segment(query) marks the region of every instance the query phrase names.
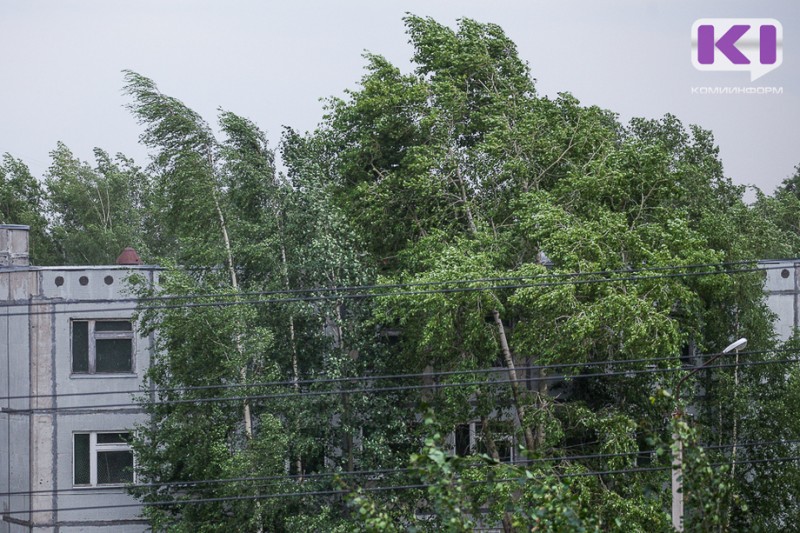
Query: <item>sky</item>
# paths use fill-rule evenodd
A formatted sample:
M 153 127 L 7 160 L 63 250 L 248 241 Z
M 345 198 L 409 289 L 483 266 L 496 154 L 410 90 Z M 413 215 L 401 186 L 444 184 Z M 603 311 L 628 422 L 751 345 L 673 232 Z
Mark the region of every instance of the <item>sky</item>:
M 126 154 L 145 166 L 149 154 L 137 139 L 143 130 L 125 106 L 130 100 L 123 93 L 123 70 L 129 69 L 153 79 L 164 93 L 178 98 L 213 123 L 220 108 L 248 117 L 266 131 L 274 149 L 285 125 L 302 132 L 313 130 L 322 120 L 325 98 L 346 96 L 346 89 L 356 89 L 365 69 L 364 51 L 383 55 L 406 73 L 414 68 L 402 17 L 407 13 L 430 17 L 453 28 L 461 17 L 500 24 L 529 65 L 539 94 L 554 97 L 568 91 L 586 105 L 596 105 L 617 113 L 624 124 L 633 117 L 659 118 L 668 113 L 714 132 L 726 174 L 737 184 L 755 185 L 768 194 L 800 164 L 800 3 L 796 0 L 446 0 L 279 0 L 0 0 L 0 151 L 22 159 L 39 178 L 47 172 L 50 151 L 62 140 L 79 158 L 93 161 L 93 147 Z M 692 38 L 694 21 L 710 18 L 776 19 L 783 28 L 781 65 L 752 82 L 748 72 L 697 70 L 693 64 Z M 718 94 L 719 89 L 771 90 L 771 94 Z M 726 31 L 721 22 L 713 22 L 717 40 Z M 737 48 L 748 50 L 745 36 Z M 717 42 L 717 59 L 725 46 Z

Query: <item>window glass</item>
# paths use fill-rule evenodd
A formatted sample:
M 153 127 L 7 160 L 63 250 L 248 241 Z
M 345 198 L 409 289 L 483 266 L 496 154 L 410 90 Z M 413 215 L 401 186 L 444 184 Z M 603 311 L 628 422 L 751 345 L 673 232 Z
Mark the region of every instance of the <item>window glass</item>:
M 95 326 L 95 331 L 101 332 L 104 331 L 132 331 L 132 325 L 130 321 L 96 321 Z
M 84 321 L 74 321 L 72 324 L 72 371 L 76 373 L 87 373 L 89 370 L 89 351 L 88 322 Z
M 74 485 L 87 485 L 91 483 L 90 476 L 90 434 L 74 434 Z
M 455 431 L 455 451 L 456 455 L 461 457 L 469 455 L 471 453 L 470 438 L 470 425 L 468 424 L 457 425 Z
M 131 339 L 98 339 L 96 342 L 96 356 L 95 371 L 99 373 L 130 372 L 132 368 Z
M 513 440 L 512 436 L 514 432 L 513 425 L 506 421 L 496 420 L 491 420 L 489 424 L 489 428 L 495 448 L 498 454 L 498 457 L 501 462 L 510 462 L 513 458 Z M 485 435 L 481 434 L 478 443 L 478 452 L 489 454 L 489 446 L 486 446 Z
M 133 455 L 131 451 L 97 451 L 97 484 L 111 484 L 128 483 L 133 481 Z
M 75 320 L 71 322 L 72 330 L 72 373 L 79 374 L 112 373 L 130 373 L 134 370 L 133 347 L 133 333 L 131 320 Z
M 127 432 L 112 432 L 108 433 L 74 433 L 73 463 L 74 479 L 74 486 L 93 486 L 123 484 L 134 482 L 134 454 L 129 444 L 131 435 Z
M 502 462 L 510 462 L 512 458 L 512 448 L 510 440 L 502 439 L 495 442 L 498 453 L 499 459 Z
M 125 444 L 129 442 L 130 437 L 130 433 L 98 433 L 97 436 L 97 444 L 113 444 L 120 443 Z

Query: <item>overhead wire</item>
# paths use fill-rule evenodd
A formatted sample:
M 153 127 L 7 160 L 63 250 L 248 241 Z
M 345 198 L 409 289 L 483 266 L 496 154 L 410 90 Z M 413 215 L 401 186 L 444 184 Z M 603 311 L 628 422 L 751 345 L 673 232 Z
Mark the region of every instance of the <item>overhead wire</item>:
M 394 468 L 298 474 L 288 474 L 268 476 L 254 476 L 200 480 L 156 482 L 129 485 L 125 486 L 125 490 L 132 490 L 174 487 L 180 489 L 210 485 L 274 481 L 301 481 L 346 476 L 372 476 L 390 474 L 415 472 L 415 469 L 407 467 Z M 482 466 L 490 466 L 504 464 L 512 466 L 526 466 L 544 463 L 570 461 L 578 461 L 650 455 L 669 449 L 662 447 L 654 449 L 624 452 L 541 457 L 498 463 L 478 462 L 465 466 L 468 468 Z M 5 492 L 0 492 L 0 497 L 15 496 L 25 496 L 41 494 L 72 493 L 90 495 L 95 492 L 109 491 L 109 486 L 94 486 L 92 487 L 74 487 L 58 489 L 47 489 Z M 735 447 L 744 448 L 763 446 L 800 444 L 800 440 L 771 440 L 769 441 L 747 441 L 734 444 L 698 445 L 704 449 L 731 449 Z M 247 485 L 248 488 L 262 485 Z
M 509 385 L 510 380 L 481 381 L 446 383 L 438 383 L 372 388 L 357 388 L 326 390 L 313 390 L 300 392 L 275 393 L 218 397 L 183 398 L 182 399 L 149 401 L 143 398 L 141 404 L 121 403 L 76 405 L 72 406 L 38 407 L 23 409 L 0 408 L 0 413 L 46 413 L 91 410 L 97 411 L 110 409 L 142 411 L 143 405 L 152 406 L 196 404 L 223 402 L 236 402 L 288 398 L 297 399 L 328 395 L 350 395 L 360 393 L 377 393 L 413 390 L 435 390 L 448 388 L 486 385 L 499 386 Z M 642 369 L 632 369 L 608 372 L 584 374 L 569 374 L 546 376 L 534 376 L 515 379 L 516 383 L 562 380 L 584 379 L 598 377 L 613 377 L 618 376 L 631 377 L 637 375 L 686 371 L 678 366 L 668 368 Z M 800 359 L 785 359 L 781 360 L 753 361 L 704 365 L 701 369 L 712 369 L 760 366 L 772 364 L 787 364 L 800 362 Z M 541 367 L 525 367 L 536 370 Z
M 708 263 L 698 263 L 683 265 L 670 265 L 616 269 L 582 272 L 558 272 L 520 276 L 504 276 L 449 280 L 415 281 L 392 283 L 334 287 L 319 287 L 288 289 L 278 289 L 259 291 L 243 291 L 231 293 L 192 293 L 181 295 L 177 294 L 110 299 L 75 299 L 53 300 L 52 305 L 73 305 L 119 303 L 135 303 L 152 301 L 188 300 L 204 298 L 239 298 L 245 296 L 260 296 L 330 292 L 346 292 L 413 287 L 438 286 L 440 285 L 516 281 L 558 278 L 570 278 L 594 276 L 606 276 L 614 274 L 624 274 L 629 275 L 636 272 L 675 270 L 757 264 L 761 260 L 741 260 L 735 261 Z M 0 307 L 19 307 L 31 305 L 31 301 L 12 301 L 0 303 Z M 746 271 L 760 271 L 783 268 L 782 265 L 772 267 L 758 267 L 753 270 L 749 269 Z
M 392 297 L 414 295 L 439 294 L 480 291 L 559 286 L 564 285 L 590 283 L 607 283 L 631 281 L 643 281 L 658 279 L 755 272 L 781 267 L 757 267 L 759 268 L 670 274 L 653 276 L 631 276 L 607 279 L 581 279 L 562 282 L 553 282 L 533 284 L 504 285 L 485 287 L 465 287 L 419 291 L 404 291 L 388 293 L 360 294 L 337 294 L 330 296 L 314 296 L 299 298 L 262 299 L 245 301 L 241 300 L 233 302 L 204 302 L 173 306 L 138 306 L 138 310 L 149 310 L 200 307 L 250 304 L 281 303 L 299 301 L 306 302 L 315 301 L 370 298 L 375 297 Z M 537 377 L 515 380 L 518 382 L 561 379 L 571 379 L 602 376 L 627 375 L 684 370 L 681 368 L 669 368 L 663 369 L 631 370 L 590 374 Z M 440 388 L 448 386 L 484 385 L 488 382 L 475 382 L 473 383 L 443 383 L 406 387 L 392 387 L 380 389 L 349 389 L 342 391 L 310 391 L 300 394 L 317 393 L 339 393 L 370 392 L 396 390 L 408 390 L 424 388 Z M 706 369 L 763 364 L 788 363 L 798 362 L 797 360 L 745 362 L 736 364 L 708 365 Z M 55 312 L 94 312 L 95 310 L 88 309 L 54 310 L 40 312 L 16 313 L 5 313 L 0 317 L 25 316 L 35 314 L 51 314 Z M 235 398 L 217 398 L 221 401 L 228 401 L 288 396 L 297 397 L 297 393 L 289 395 L 268 395 L 242 396 Z M 456 280 L 458 281 L 420 282 L 420 286 L 441 284 L 476 283 L 485 280 Z M 350 287 L 348 288 L 330 288 L 302 290 L 294 290 L 298 293 L 307 292 L 339 291 L 363 289 L 363 287 Z M 412 282 L 407 284 L 389 284 L 382 286 L 363 286 L 373 288 L 399 288 L 405 286 L 413 286 Z M 61 507 L 58 511 L 107 508 L 114 508 L 119 506 L 95 506 L 70 509 Z M 369 490 L 394 490 L 404 488 L 418 488 L 422 485 L 402 487 L 373 487 Z M 116 303 L 112 300 L 107 302 L 97 301 L 88 302 L 72 301 L 65 301 L 64 304 L 77 305 L 84 303 Z M 51 305 L 55 302 L 32 302 L 21 303 L 28 306 Z M 613 364 L 607 360 L 589 363 L 580 363 L 575 366 L 587 366 L 593 363 L 600 365 Z M 576 276 L 603 275 L 594 273 L 561 274 L 561 276 Z M 187 296 L 174 296 L 153 297 L 166 300 L 169 299 L 187 299 Z M 365 376 L 364 380 L 389 379 L 389 376 Z M 215 294 L 211 297 L 241 297 L 243 293 L 224 295 Z M 110 311 L 130 310 L 129 308 L 117 309 L 104 307 L 97 310 Z M 585 473 L 588 475 L 600 475 L 614 473 L 614 471 Z M 505 281 L 513 278 L 485 278 L 492 281 Z M 672 268 L 662 267 L 676 270 L 690 268 L 692 266 L 677 266 Z M 797 460 L 797 457 L 771 459 L 773 461 L 784 460 Z M 637 469 L 624 472 L 643 471 L 651 471 L 655 469 Z M 465 370 L 457 373 L 469 374 L 477 372 Z M 207 297 L 204 295 L 191 295 L 188 297 L 197 298 Z M 335 378 L 344 381 L 352 381 L 354 378 Z M 205 502 L 232 500 L 206 499 Z M 503 372 L 507 370 L 502 368 L 491 371 Z M 530 369 L 542 369 L 542 366 L 535 366 Z M 171 505 L 176 502 L 164 502 L 165 505 Z M 118 404 L 115 406 L 129 406 L 129 404 Z M 633 360 L 623 361 L 632 365 Z M 739 465 L 749 461 L 737 461 Z M 290 493 L 291 496 L 302 495 L 297 493 Z M 670 467 L 656 468 L 661 471 Z M 34 512 L 47 512 L 47 510 L 37 510 Z M 552 365 L 562 368 L 567 365 Z M 531 279 L 528 277 L 519 277 L 518 279 Z M 654 360 L 650 359 L 639 362 L 649 362 Z M 99 406 L 88 406 L 88 408 L 95 408 Z M 509 383 L 500 381 L 496 384 Z M 270 497 L 276 497 L 281 495 L 270 495 Z M 140 298 L 135 301 L 145 301 Z M 112 392 L 113 395 L 121 392 Z M 315 494 L 309 491 L 308 495 Z M 280 292 L 288 294 L 292 292 Z M 242 385 L 236 384 L 230 387 Z
M 210 390 L 273 387 L 289 387 L 325 384 L 366 382 L 420 378 L 432 378 L 473 374 L 508 373 L 508 367 L 491 367 L 487 368 L 441 371 L 436 371 L 417 373 L 367 375 L 335 378 L 315 378 L 299 380 L 287 380 L 247 383 L 237 383 L 146 389 L 134 389 L 110 391 L 92 391 L 69 393 L 15 395 L 0 396 L 0 401 L 17 400 L 51 399 L 73 397 L 128 394 L 154 394 Z M 698 356 L 671 356 L 663 357 L 590 361 L 566 363 L 553 363 L 541 365 L 515 366 L 515 370 L 535 370 L 544 371 L 556 369 L 623 365 L 644 363 L 649 364 L 671 361 L 677 362 L 683 357 L 700 357 Z M 796 349 L 775 349 L 773 350 L 750 350 L 738 352 L 740 356 L 761 354 L 798 353 Z M 731 357 L 737 354 L 733 352 L 724 354 L 718 352 L 714 353 L 702 354 L 703 357 L 726 356 Z M 519 383 L 526 380 L 518 378 Z M 690 371 L 693 367 L 683 368 Z
M 436 485 L 429 483 L 418 483 L 402 485 L 357 487 L 344 490 L 327 490 L 307 491 L 199 498 L 179 499 L 139 502 L 127 504 L 118 504 L 64 507 L 43 509 L 8 510 L 2 513 L 6 515 L 59 512 L 147 507 L 173 507 L 191 504 L 218 503 L 238 501 L 252 501 L 292 497 L 345 496 L 359 491 L 370 492 L 380 492 L 398 490 L 425 489 Z M 672 466 L 658 466 L 596 471 L 555 473 L 530 477 L 521 477 L 465 481 L 469 484 L 525 483 L 554 477 L 560 479 L 578 477 L 617 475 L 652 472 L 673 470 Z M 711 467 L 764 463 L 791 462 L 800 460 L 800 456 L 788 456 L 768 459 L 740 460 L 727 462 L 711 463 Z

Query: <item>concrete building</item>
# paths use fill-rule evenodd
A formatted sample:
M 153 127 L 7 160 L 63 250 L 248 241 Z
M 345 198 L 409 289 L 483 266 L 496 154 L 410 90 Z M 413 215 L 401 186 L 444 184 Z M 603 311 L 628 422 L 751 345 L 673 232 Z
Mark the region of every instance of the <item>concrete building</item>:
M 766 270 L 765 290 L 767 297 L 767 303 L 772 312 L 777 315 L 775 323 L 775 332 L 779 340 L 784 341 L 790 337 L 796 328 L 800 328 L 800 259 L 787 259 L 785 260 L 770 260 L 760 261 L 759 265 Z
M 135 252 L 127 248 L 115 266 L 63 267 L 39 267 L 28 264 L 28 227 L 15 225 L 0 225 L 0 518 L 0 533 L 37 532 L 75 533 L 80 532 L 136 533 L 148 529 L 135 499 L 128 495 L 123 486 L 133 480 L 134 457 L 127 442 L 131 429 L 146 419 L 132 402 L 132 391 L 140 390 L 143 374 L 149 364 L 154 339 L 138 336 L 131 321 L 132 304 L 119 301 L 127 297 L 125 278 L 135 272 L 155 284 L 159 268 L 139 265 Z M 765 290 L 769 307 L 777 314 L 776 335 L 785 341 L 800 324 L 800 260 L 760 261 L 766 275 Z M 477 448 L 477 430 L 474 423 L 459 426 L 450 438 L 455 453 L 461 455 Z M 511 440 L 500 451 L 503 460 L 514 461 Z M 116 409 L 98 408 L 109 403 L 125 405 Z
M 138 257 L 131 249 L 120 257 L 122 264 L 113 266 L 71 267 L 39 267 L 28 264 L 28 226 L 0 225 L 0 514 L 0 533 L 35 532 L 136 532 L 148 529 L 135 500 L 125 492 L 124 484 L 133 481 L 134 458 L 127 441 L 133 427 L 143 420 L 143 414 L 133 404 L 131 391 L 139 391 L 152 347 L 152 339 L 138 336 L 131 321 L 132 305 L 117 301 L 127 297 L 125 278 L 135 272 L 155 283 L 157 268 L 137 264 Z M 132 407 L 97 410 L 96 405 L 129 403 Z M 130 505 L 111 509 L 91 509 L 91 506 Z

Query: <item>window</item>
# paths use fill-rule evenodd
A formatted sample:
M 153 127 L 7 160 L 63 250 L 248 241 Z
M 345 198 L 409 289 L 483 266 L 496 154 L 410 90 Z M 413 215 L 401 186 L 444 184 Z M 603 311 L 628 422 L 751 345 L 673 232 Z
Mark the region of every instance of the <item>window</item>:
M 451 436 L 452 449 L 455 456 L 465 457 L 475 453 L 491 455 L 489 451 L 490 447 L 486 445 L 485 437 L 481 431 L 481 423 L 472 422 L 472 423 L 457 425 Z M 498 453 L 498 457 L 501 462 L 513 462 L 513 439 L 511 435 L 513 431 L 513 425 L 502 421 L 490 420 L 490 427 L 494 447 Z
M 127 320 L 72 320 L 72 374 L 120 373 L 128 373 L 133 372 L 133 336 L 132 323 Z
M 115 432 L 111 433 L 74 433 L 73 469 L 75 486 L 119 485 L 134 482 L 134 462 L 133 453 L 129 443 L 131 435 L 125 432 Z
M 454 451 L 456 456 L 463 457 L 473 454 L 475 431 L 475 423 L 471 424 L 463 424 L 456 426 L 454 434 Z

